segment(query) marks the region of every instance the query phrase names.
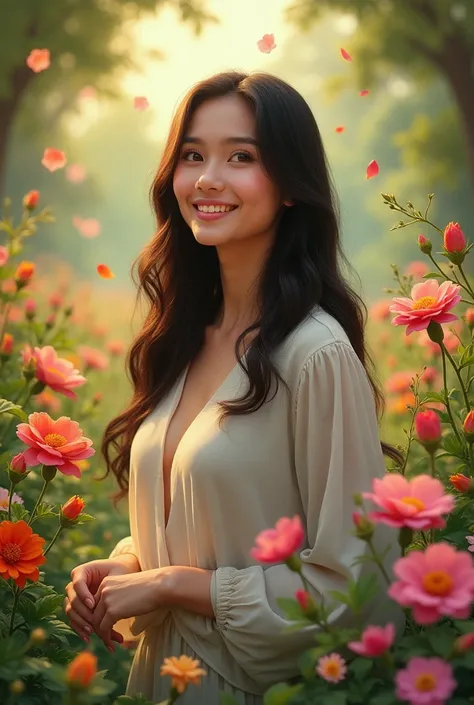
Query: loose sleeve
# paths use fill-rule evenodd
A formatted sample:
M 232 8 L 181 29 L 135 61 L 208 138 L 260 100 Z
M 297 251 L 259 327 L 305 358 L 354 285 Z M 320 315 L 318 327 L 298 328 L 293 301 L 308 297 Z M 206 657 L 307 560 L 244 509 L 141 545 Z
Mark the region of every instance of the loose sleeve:
M 362 571 L 374 572 L 374 566 L 365 564 L 353 566 L 354 559 L 367 551 L 366 544 L 352 535 L 353 494 L 370 488 L 373 477 L 383 476 L 385 469 L 372 390 L 364 368 L 352 347 L 343 341 L 334 341 L 311 355 L 304 365 L 299 377 L 293 412 L 294 466 L 304 514 L 302 518 L 306 531 L 305 547 L 300 554 L 304 574 L 309 584 L 313 599 L 317 602 L 332 589 L 345 590 L 348 577 L 358 578 Z M 313 646 L 318 626 L 312 625 L 299 631 L 284 632 L 288 624 L 276 603 L 277 597 L 294 597 L 296 590 L 302 587 L 300 577 L 283 564 L 268 566 L 255 565 L 241 570 L 230 567 L 220 567 L 212 574 L 211 595 L 216 624 L 230 652 L 244 670 L 262 687 L 298 675 L 297 657 L 304 650 Z M 331 615 L 330 622 L 343 626 L 353 626 L 352 617 L 345 605 L 340 604 Z M 391 607 L 387 607 L 381 592 L 377 601 L 389 621 Z
M 123 554 L 130 553 L 136 556 L 138 561 L 138 555 L 135 549 L 133 540 L 131 536 L 127 536 L 119 541 L 110 554 L 108 559 L 112 559 L 118 556 Z
M 114 629 L 123 636 L 125 644 L 131 645 L 138 640 L 139 637 L 131 631 L 131 628 L 135 618 L 133 617 L 120 620 L 114 625 Z M 110 554 L 108 559 L 112 559 L 122 554 L 130 553 L 136 556 L 138 561 L 138 555 L 131 536 L 127 536 L 119 541 Z

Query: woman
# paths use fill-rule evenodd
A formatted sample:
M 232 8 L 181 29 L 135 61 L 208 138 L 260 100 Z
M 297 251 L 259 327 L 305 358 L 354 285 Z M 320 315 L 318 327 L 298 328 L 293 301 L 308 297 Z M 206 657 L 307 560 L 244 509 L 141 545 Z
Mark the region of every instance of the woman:
M 183 705 L 219 705 L 219 691 L 230 692 L 241 705 L 258 705 L 270 684 L 298 676 L 298 654 L 313 645 L 316 626 L 292 634 L 283 631 L 287 623 L 275 599 L 294 595 L 302 583 L 285 565 L 261 566 L 249 556 L 257 534 L 286 516 L 300 515 L 306 534 L 301 556 L 304 573 L 316 600 L 369 568 L 353 562 L 367 547 L 352 535 L 353 493 L 371 489 L 372 479 L 385 473 L 383 452 L 400 462 L 398 451 L 379 442 L 377 413 L 383 401 L 367 370 L 362 302 L 343 278 L 336 206 L 319 131 L 309 106 L 295 89 L 273 75 L 229 71 L 199 82 L 184 98 L 175 115 L 151 195 L 159 230 L 139 258 L 140 287 L 151 304 L 144 326 L 131 347 L 128 363 L 135 391 L 130 406 L 107 426 L 102 449 L 108 467 L 116 476 L 123 496 L 129 493 L 131 537 L 122 540 L 107 560 L 89 562 L 73 570 L 65 605 L 74 628 L 84 639 L 94 629 L 112 649 L 112 642 L 140 636 L 129 679 L 127 694 L 140 693 L 157 702 L 169 694 L 169 679 L 159 676 L 164 657 L 186 654 L 200 660 L 207 675 L 180 698 Z M 378 603 L 367 606 L 366 623 L 401 622 L 399 608 L 381 595 Z M 332 614 L 331 621 L 350 626 L 352 617 L 342 603 Z M 396 546 L 388 556 L 388 568 L 396 555 Z

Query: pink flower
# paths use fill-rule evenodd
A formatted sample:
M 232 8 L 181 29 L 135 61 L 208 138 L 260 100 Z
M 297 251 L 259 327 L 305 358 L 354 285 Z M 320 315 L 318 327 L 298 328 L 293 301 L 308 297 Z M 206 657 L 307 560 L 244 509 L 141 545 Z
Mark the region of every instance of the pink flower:
M 454 284 L 450 281 L 445 281 L 440 286 L 436 279 L 427 279 L 426 281 L 416 284 L 412 287 L 411 298 L 401 297 L 394 297 L 390 311 L 397 314 L 391 323 L 395 325 L 407 325 L 406 336 L 415 331 L 426 329 L 431 322 L 444 323 L 456 320 L 457 316 L 449 312 L 461 299 L 460 286 Z
M 26 60 L 26 63 L 29 68 L 36 73 L 46 70 L 50 65 L 50 51 L 47 49 L 33 49 L 28 56 Z
M 337 653 L 331 653 L 331 654 L 321 657 L 316 668 L 316 672 L 325 680 L 332 683 L 337 683 L 344 679 L 347 671 L 347 668 L 345 664 L 345 660 Z
M 23 453 L 17 453 L 12 459 L 10 465 L 11 470 L 19 474 L 25 473 L 27 467 L 25 459 Z
M 84 219 L 79 216 L 74 216 L 72 220 L 74 226 L 84 238 L 91 239 L 97 237 L 101 231 L 101 224 L 97 219 L 93 218 L 86 218 Z
M 58 357 L 55 349 L 51 346 L 46 346 L 42 348 L 35 347 L 33 351 L 28 347 L 22 351 L 23 363 L 26 367 L 32 358 L 36 361 L 36 366 L 35 377 L 56 392 L 63 394 L 67 397 L 75 400 L 77 396 L 72 390 L 77 387 L 81 386 L 87 381 L 74 366 L 72 362 L 63 358 Z
M 387 391 L 393 393 L 400 393 L 409 391 L 412 383 L 415 376 L 415 372 L 411 371 L 399 371 L 392 374 L 386 382 L 385 386 Z
M 371 520 L 384 523 L 396 528 L 406 526 L 416 530 L 445 527 L 445 521 L 441 516 L 452 511 L 455 501 L 453 496 L 444 493 L 444 487 L 439 480 L 428 475 L 420 475 L 410 480 L 397 473 L 388 473 L 382 479 L 374 478 L 372 485 L 373 493 L 363 492 L 363 497 L 372 501 L 384 510 L 372 512 L 368 515 Z
M 109 365 L 109 359 L 107 355 L 99 350 L 89 346 L 78 346 L 78 353 L 83 359 L 87 366 L 92 369 L 103 370 L 107 369 Z
M 55 466 L 61 473 L 68 475 L 81 476 L 80 470 L 75 463 L 79 460 L 88 458 L 95 454 L 91 440 L 83 436 L 79 424 L 68 417 L 62 416 L 55 421 L 45 412 L 34 412 L 28 416 L 28 423 L 20 423 L 17 427 L 17 437 L 30 448 L 24 452 L 26 462 L 29 467 L 41 464 L 49 466 Z
M 307 609 L 309 601 L 309 596 L 308 592 L 302 589 L 298 589 L 295 594 L 295 597 L 299 604 L 302 610 L 304 611 Z
M 409 263 L 406 269 L 405 274 L 408 276 L 412 276 L 419 279 L 423 278 L 423 276 L 429 272 L 429 268 L 426 262 L 417 260 Z
M 474 536 L 467 536 L 465 537 L 469 545 L 467 550 L 471 552 L 474 552 Z
M 273 34 L 265 34 L 262 39 L 257 42 L 257 46 L 262 53 L 269 53 L 276 48 L 277 45 L 275 43 Z
M 456 651 L 460 652 L 464 652 L 470 650 L 474 648 L 474 631 L 466 634 L 462 635 L 455 640 L 454 647 Z
M 8 248 L 4 246 L 0 246 L 0 266 L 4 266 L 7 262 L 9 258 L 9 253 Z
M 465 551 L 457 551 L 449 544 L 442 542 L 429 545 L 425 551 L 411 551 L 406 557 L 398 559 L 394 565 L 394 573 L 399 580 L 393 583 L 388 590 L 389 596 L 403 606 L 412 608 L 414 619 L 420 624 L 432 624 L 444 616 L 448 616 L 458 619 L 467 619 L 470 613 L 471 604 L 474 599 L 474 568 L 471 556 Z
M 108 352 L 113 356 L 120 356 L 124 352 L 125 348 L 123 341 L 119 340 L 109 340 L 106 345 Z
M 68 166 L 65 173 L 66 179 L 72 183 L 80 183 L 84 181 L 86 177 L 87 173 L 85 168 L 83 165 L 75 163 Z
M 304 530 L 299 516 L 295 515 L 292 519 L 285 517 L 278 520 L 274 529 L 263 530 L 256 538 L 257 547 L 252 548 L 250 555 L 256 560 L 265 563 L 283 562 L 290 558 L 301 546 L 304 540 Z
M 362 656 L 369 657 L 377 657 L 390 648 L 393 643 L 395 636 L 395 628 L 393 624 L 389 622 L 385 627 L 375 626 L 368 626 L 363 633 L 360 641 L 353 641 L 348 643 L 348 647 L 353 651 Z
M 405 669 L 400 670 L 395 677 L 397 698 L 408 702 L 412 705 L 442 705 L 453 693 L 457 685 L 453 677 L 453 673 L 451 665 L 438 657 L 429 658 L 413 657 L 408 663 Z
M 45 148 L 43 158 L 41 164 L 50 171 L 53 172 L 64 167 L 66 165 L 67 161 L 65 154 L 63 151 L 53 148 Z
M 134 108 L 135 109 L 139 111 L 143 111 L 149 107 L 149 103 L 148 99 L 144 96 L 138 96 L 136 97 L 135 97 L 133 102 Z
M 456 253 L 461 252 L 465 249 L 467 242 L 464 234 L 458 223 L 450 222 L 446 227 L 444 231 L 444 238 L 443 236 L 445 250 L 449 253 Z
M 4 488 L 0 488 L 0 511 L 4 511 L 4 512 L 8 511 L 9 490 Z M 12 503 L 24 504 L 23 500 L 17 493 L 13 493 L 12 498 Z
M 389 307 L 390 309 L 391 301 L 390 299 L 384 300 L 382 299 L 375 303 L 370 307 L 369 313 L 369 317 L 373 320 L 379 321 L 388 319 L 390 312 Z
M 425 410 L 417 413 L 415 417 L 415 430 L 420 441 L 428 443 L 432 443 L 440 441 L 442 432 L 440 419 L 437 413 L 432 410 Z

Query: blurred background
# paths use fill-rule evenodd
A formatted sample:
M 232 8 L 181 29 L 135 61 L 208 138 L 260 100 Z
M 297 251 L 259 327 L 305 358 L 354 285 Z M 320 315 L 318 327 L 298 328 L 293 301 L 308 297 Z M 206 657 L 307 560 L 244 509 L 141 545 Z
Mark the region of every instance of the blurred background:
M 369 338 L 379 376 L 383 380 L 389 406 L 382 431 L 387 441 L 403 443 L 402 427 L 410 422 L 406 409 L 411 374 L 434 361 L 435 353 L 426 340 L 419 345 L 389 324 L 385 288 L 392 286 L 392 262 L 417 279 L 429 270 L 416 242 L 419 232 L 433 238 L 434 251 L 441 249 L 435 232 L 419 225 L 391 231 L 398 218 L 383 202 L 380 193 L 394 193 L 401 204 L 409 200 L 423 211 L 429 193 L 435 193 L 430 218 L 442 229 L 450 221 L 459 221 L 469 238 L 474 211 L 474 4 L 471 0 L 166 0 L 0 0 L 0 195 L 12 198 L 14 215 L 20 217 L 22 196 L 31 189 L 40 191 L 41 206 L 50 205 L 57 221 L 43 226 L 28 240 L 25 258 L 37 262 L 37 276 L 32 288 L 42 300 L 44 317 L 60 301 L 75 307 L 71 320 L 78 341 L 95 352 L 72 349 L 66 354 L 88 373 L 88 404 L 93 398 L 94 414 L 88 413 L 88 433 L 98 443 L 105 424 L 125 405 L 130 393 L 124 369 L 124 353 L 140 323 L 140 314 L 132 316 L 135 292 L 130 276 L 131 264 L 155 230 L 148 195 L 175 107 L 191 84 L 221 70 L 270 71 L 291 83 L 309 102 L 321 130 L 340 201 L 344 248 L 361 281 L 356 285 L 370 309 Z M 64 479 L 89 500 L 89 511 L 99 520 L 85 530 L 69 533 L 63 541 L 55 579 L 60 587 L 68 570 L 81 561 L 107 555 L 117 540 L 128 533 L 126 507 L 117 519 L 109 499 L 113 484 L 91 481 L 103 471 L 98 453 L 80 481 Z M 45 391 L 36 402 L 40 408 L 77 417 L 75 403 Z M 41 164 L 45 148 L 64 150 L 68 165 L 52 173 Z M 50 68 L 36 73 L 25 62 L 33 49 L 49 49 Z M 274 34 L 275 48 L 266 54 L 257 44 L 265 34 Z M 99 279 L 95 267 L 105 262 L 116 275 L 114 279 Z M 381 169 L 377 176 L 366 180 L 366 167 L 374 159 Z M 129 653 L 113 657 L 121 660 L 125 679 Z M 348 52 L 353 61 L 343 60 L 341 48 Z M 430 384 L 438 383 L 434 372 Z

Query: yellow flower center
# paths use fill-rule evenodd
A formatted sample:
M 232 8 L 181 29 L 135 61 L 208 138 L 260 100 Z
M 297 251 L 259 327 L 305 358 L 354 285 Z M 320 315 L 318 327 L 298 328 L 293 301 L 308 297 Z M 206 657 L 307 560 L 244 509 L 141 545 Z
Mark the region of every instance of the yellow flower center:
M 44 439 L 46 443 L 53 448 L 57 448 L 63 446 L 67 443 L 67 439 L 63 436 L 59 434 L 51 433 L 46 435 Z
M 63 381 L 67 379 L 67 375 L 62 372 L 55 367 L 53 366 L 54 367 L 50 367 L 46 368 L 48 373 L 58 376 L 62 377 Z
M 426 673 L 418 676 L 415 681 L 415 686 L 419 692 L 430 692 L 434 690 L 437 684 L 435 677 L 430 673 Z
M 432 308 L 436 306 L 438 302 L 437 298 L 432 296 L 424 296 L 419 299 L 413 303 L 413 310 L 417 310 L 429 308 Z
M 419 511 L 421 511 L 425 509 L 425 504 L 419 499 L 411 496 L 407 496 L 407 497 L 400 498 L 402 502 L 409 505 L 414 507 Z
M 327 675 L 331 677 L 338 677 L 340 674 L 340 667 L 338 663 L 334 661 L 331 661 L 326 664 L 325 669 Z
M 20 560 L 22 553 L 20 546 L 16 544 L 10 543 L 5 543 L 2 549 L 2 556 L 6 563 L 13 565 Z
M 424 575 L 422 583 L 425 591 L 432 595 L 439 596 L 444 596 L 450 594 L 452 590 L 454 582 L 451 576 L 445 571 L 439 570 L 437 571 L 432 571 Z

